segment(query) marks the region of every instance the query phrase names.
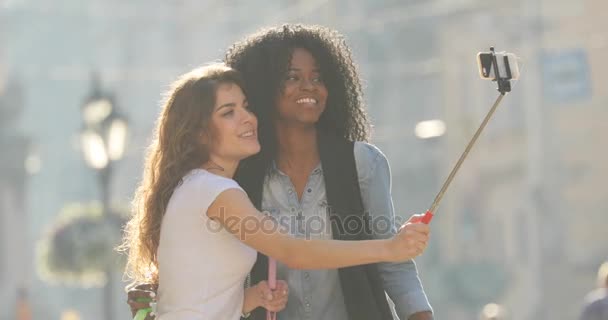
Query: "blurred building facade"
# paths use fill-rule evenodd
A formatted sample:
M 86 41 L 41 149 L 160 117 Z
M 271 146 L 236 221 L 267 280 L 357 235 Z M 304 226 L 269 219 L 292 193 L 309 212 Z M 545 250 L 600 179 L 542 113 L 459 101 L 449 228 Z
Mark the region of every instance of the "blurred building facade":
M 591 285 L 593 270 L 608 253 L 605 228 L 608 224 L 606 212 L 606 192 L 601 183 L 608 172 L 606 162 L 608 155 L 599 140 L 608 134 L 605 124 L 607 93 L 598 88 L 603 82 L 597 77 L 607 71 L 608 65 L 602 58 L 608 53 L 606 23 L 601 14 L 607 7 L 603 1 L 576 1 L 470 2 L 442 18 L 439 24 L 440 34 L 443 95 L 443 114 L 449 128 L 444 147 L 445 169 L 452 166 L 498 93 L 489 89 L 490 84 L 474 79 L 472 58 L 477 50 L 487 50 L 489 45 L 521 55 L 522 79 L 514 84 L 514 88 L 496 114 L 454 185 L 442 210 L 441 231 L 447 236 L 442 238 L 441 258 L 446 264 L 478 260 L 492 261 L 507 272 L 508 286 L 500 297 L 513 319 L 554 318 L 573 318 L 577 316 L 581 293 Z
M 515 82 L 513 92 L 506 97 L 448 191 L 433 223 L 433 243 L 418 263 L 421 276 L 439 318 L 473 319 L 484 304 L 494 301 L 504 305 L 512 319 L 574 318 L 584 294 L 592 286 L 596 267 L 608 254 L 605 229 L 608 224 L 607 190 L 603 184 L 608 174 L 608 154 L 601 141 L 608 133 L 608 95 L 603 77 L 608 68 L 608 23 L 601 15 L 608 7 L 604 0 L 483 1 L 479 0 L 391 1 L 271 1 L 263 6 L 244 1 L 194 1 L 131 3 L 116 1 L 90 1 L 85 4 L 74 0 L 36 3 L 22 0 L 0 9 L 0 83 L 7 83 L 8 73 L 19 75 L 25 94 L 23 114 L 7 132 L 30 132 L 43 163 L 40 172 L 29 177 L 26 185 L 8 183 L 16 201 L 2 199 L 2 248 L 0 252 L 0 279 L 16 279 L 9 270 L 18 270 L 11 247 L 22 233 L 31 253 L 37 241 L 64 204 L 96 199 L 95 179 L 85 166 L 74 141 L 80 126 L 80 103 L 88 91 L 90 71 L 98 71 L 106 88 L 112 90 L 131 121 L 130 147 L 118 170 L 112 193 L 116 202 L 127 204 L 140 177 L 143 152 L 152 129 L 162 91 L 178 74 L 207 61 L 220 59 L 227 45 L 260 27 L 285 22 L 316 23 L 333 27 L 345 34 L 365 79 L 366 99 L 374 125 L 373 142 L 379 145 L 391 162 L 396 211 L 403 216 L 426 210 L 445 178 L 496 97 L 495 84 L 478 79 L 475 54 L 492 46 L 521 55 L 521 81 Z M 73 289 L 44 283 L 29 274 L 35 317 L 56 317 L 66 308 L 90 313 L 86 319 L 97 319 L 100 290 Z M 439 118 L 447 124 L 446 136 L 423 140 L 413 134 L 417 122 Z M 0 308 L 10 313 L 12 292 L 21 284 L 1 288 Z M 118 314 L 128 317 L 123 291 L 116 291 Z M 23 258 L 31 264 L 33 254 Z

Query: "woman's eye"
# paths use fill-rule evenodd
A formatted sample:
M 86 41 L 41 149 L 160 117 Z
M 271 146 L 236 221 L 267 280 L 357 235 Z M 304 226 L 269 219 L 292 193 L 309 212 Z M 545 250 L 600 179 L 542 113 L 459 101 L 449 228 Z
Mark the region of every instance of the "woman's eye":
M 233 112 L 235 111 L 231 110 L 227 112 L 222 115 L 223 116 L 225 117 L 230 116 L 235 113 Z

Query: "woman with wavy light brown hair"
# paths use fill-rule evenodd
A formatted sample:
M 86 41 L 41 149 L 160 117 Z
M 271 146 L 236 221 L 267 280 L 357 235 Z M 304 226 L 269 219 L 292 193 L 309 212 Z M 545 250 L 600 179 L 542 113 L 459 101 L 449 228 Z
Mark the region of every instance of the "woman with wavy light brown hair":
M 243 190 L 233 179 L 240 161 L 261 151 L 257 136 L 257 118 L 250 112 L 238 72 L 219 64 L 196 69 L 182 76 L 172 87 L 159 117 L 153 141 L 148 150 L 142 182 L 135 195 L 133 216 L 127 225 L 122 249 L 128 252 L 127 275 L 135 282 L 150 282 L 158 284 L 158 319 L 236 319 L 260 306 L 272 311 L 278 311 L 285 307 L 288 292 L 284 282 L 280 283 L 278 290 L 270 292 L 264 282 L 244 290 L 245 280 L 256 259 L 257 250 L 284 263 L 292 268 L 311 269 L 320 268 L 335 268 L 386 261 L 401 261 L 413 258 L 425 250 L 428 239 L 428 225 L 408 223 L 391 239 L 359 241 L 313 240 L 298 239 L 288 236 L 278 223 L 256 210 Z

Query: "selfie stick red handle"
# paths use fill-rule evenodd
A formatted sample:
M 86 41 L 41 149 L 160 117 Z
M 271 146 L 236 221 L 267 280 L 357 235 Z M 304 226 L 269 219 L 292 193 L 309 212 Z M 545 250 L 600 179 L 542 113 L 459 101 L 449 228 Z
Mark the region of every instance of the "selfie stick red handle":
M 421 222 L 425 224 L 429 224 L 431 221 L 434 215 L 433 214 L 431 211 L 427 211 L 424 215 L 419 216 L 415 216 L 410 219 L 410 222 L 415 223 Z

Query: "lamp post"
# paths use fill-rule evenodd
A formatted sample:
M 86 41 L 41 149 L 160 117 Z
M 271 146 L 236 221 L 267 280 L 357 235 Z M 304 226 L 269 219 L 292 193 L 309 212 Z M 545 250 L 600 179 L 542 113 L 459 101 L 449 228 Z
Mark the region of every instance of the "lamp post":
M 108 219 L 110 214 L 109 201 L 113 164 L 123 157 L 128 133 L 128 124 L 125 117 L 119 113 L 112 96 L 102 92 L 98 79 L 94 74 L 92 81 L 92 90 L 82 107 L 82 113 L 84 126 L 80 135 L 81 147 L 84 158 L 88 166 L 97 172 L 99 185 L 101 192 L 102 211 L 104 219 Z M 113 287 L 112 283 L 113 273 L 112 265 L 108 263 L 105 267 L 106 281 L 104 288 L 104 319 L 113 320 Z
M 0 73 L 0 218 L 3 222 L 0 226 L 0 241 L 10 243 L 10 246 L 1 246 L 0 251 L 0 267 L 2 271 L 2 285 L 0 289 L 0 296 L 6 297 L 0 304 L 0 308 L 11 310 L 14 306 L 17 320 L 31 315 L 31 310 L 27 295 L 29 289 L 29 264 L 27 230 L 29 218 L 27 214 L 27 160 L 30 147 L 30 138 L 25 135 L 15 126 L 24 105 L 24 91 L 20 80 L 11 76 L 5 84 Z M 11 295 L 16 292 L 16 296 Z

